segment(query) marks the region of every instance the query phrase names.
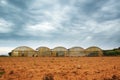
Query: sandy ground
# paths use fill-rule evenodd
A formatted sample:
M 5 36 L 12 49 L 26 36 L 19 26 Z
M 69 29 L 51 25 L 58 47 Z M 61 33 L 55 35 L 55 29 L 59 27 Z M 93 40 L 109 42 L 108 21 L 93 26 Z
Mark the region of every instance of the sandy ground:
M 53 57 L 4 57 L 0 58 L 0 80 L 120 80 L 120 57 L 55 57 L 57 58 Z

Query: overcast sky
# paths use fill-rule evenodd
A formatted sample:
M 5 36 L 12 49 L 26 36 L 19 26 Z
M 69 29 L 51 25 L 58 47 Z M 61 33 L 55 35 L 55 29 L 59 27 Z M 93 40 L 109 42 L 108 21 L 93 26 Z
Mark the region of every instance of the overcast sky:
M 40 46 L 48 46 L 49 48 L 53 48 L 57 46 L 63 46 L 67 48 L 69 48 L 75 46 L 79 46 L 85 48 L 89 47 L 90 46 L 97 46 L 103 49 L 110 49 L 115 48 L 120 46 L 120 0 L 0 0 L 0 54 L 6 54 L 13 49 L 19 46 L 28 46 L 33 48 L 34 49 Z

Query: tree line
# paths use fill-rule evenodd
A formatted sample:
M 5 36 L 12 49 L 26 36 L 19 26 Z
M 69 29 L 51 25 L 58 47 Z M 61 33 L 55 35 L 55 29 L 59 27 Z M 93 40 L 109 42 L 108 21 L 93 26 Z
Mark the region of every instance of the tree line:
M 103 55 L 106 56 L 120 56 L 120 47 L 110 50 L 103 50 Z

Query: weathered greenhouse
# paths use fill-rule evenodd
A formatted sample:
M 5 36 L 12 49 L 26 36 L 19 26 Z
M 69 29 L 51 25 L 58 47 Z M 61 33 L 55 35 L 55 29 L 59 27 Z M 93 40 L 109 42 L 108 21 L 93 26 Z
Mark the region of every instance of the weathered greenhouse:
M 90 47 L 85 50 L 86 55 L 89 56 L 102 56 L 103 54 L 102 50 L 98 47 L 94 46 Z
M 100 47 L 93 46 L 86 49 L 85 49 L 81 47 L 74 47 L 67 49 L 65 47 L 59 46 L 52 49 L 51 49 L 47 47 L 39 47 L 35 50 L 29 47 L 25 46 L 21 46 L 16 48 L 10 52 L 11 54 L 11 56 L 22 57 L 61 57 L 68 56 L 73 57 L 71 56 L 75 57 L 79 56 L 77 57 L 82 56 L 102 56 L 103 54 L 102 49 L 98 48 Z
M 81 47 L 73 47 L 69 49 L 68 50 L 68 56 L 85 56 L 86 54 L 85 55 L 85 50 Z
M 18 47 L 13 50 L 12 49 L 11 56 L 22 57 L 28 57 L 26 56 L 30 57 L 33 57 L 36 53 L 37 52 L 33 49 L 29 47 L 25 46 L 22 46 Z
M 52 49 L 52 56 L 57 56 L 55 57 L 61 56 L 59 57 L 66 56 L 67 56 L 68 50 L 64 47 L 58 46 L 60 47 L 54 47 L 56 48 Z
M 43 57 L 47 56 L 50 57 L 51 55 L 51 49 L 47 47 L 40 47 L 35 50 L 37 50 L 37 54 L 38 58 L 39 56 Z

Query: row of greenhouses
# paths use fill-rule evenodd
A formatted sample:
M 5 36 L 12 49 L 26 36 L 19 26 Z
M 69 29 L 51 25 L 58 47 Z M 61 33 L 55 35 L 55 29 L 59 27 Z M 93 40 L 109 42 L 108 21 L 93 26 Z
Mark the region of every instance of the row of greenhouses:
M 35 50 L 29 47 L 25 46 L 21 46 L 19 47 L 18 47 L 14 49 L 10 52 L 10 55 L 14 57 L 73 57 L 88 56 L 102 56 L 103 54 L 102 49 L 100 49 L 100 48 L 95 46 L 89 47 L 85 49 L 81 47 L 73 47 L 68 49 L 64 47 L 61 46 L 53 48 L 54 49 L 51 49 L 47 47 L 39 47 Z

